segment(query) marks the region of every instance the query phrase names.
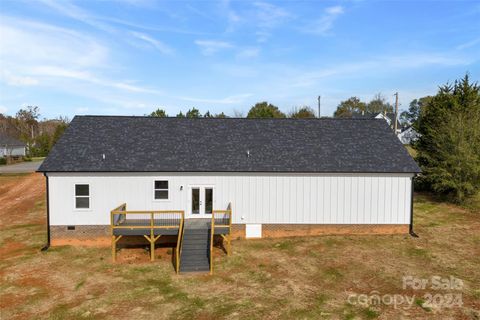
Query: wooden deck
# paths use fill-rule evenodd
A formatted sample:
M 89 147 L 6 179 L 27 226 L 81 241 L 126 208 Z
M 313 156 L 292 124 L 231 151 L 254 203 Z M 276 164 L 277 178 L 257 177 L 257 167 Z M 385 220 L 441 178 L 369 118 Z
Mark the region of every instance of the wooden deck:
M 143 236 L 150 244 L 150 255 L 151 261 L 154 261 L 155 242 L 162 236 L 177 236 L 176 246 L 174 250 L 174 261 L 176 272 L 180 272 L 181 261 L 183 256 L 185 266 L 182 271 L 205 271 L 205 261 L 199 258 L 195 251 L 200 251 L 204 250 L 207 255 L 208 271 L 213 274 L 213 259 L 211 253 L 213 249 L 213 241 L 215 235 L 221 236 L 226 244 L 225 250 L 229 256 L 231 248 L 230 242 L 231 228 L 231 209 L 223 210 L 213 210 L 211 218 L 201 219 L 189 219 L 187 224 L 188 228 L 187 237 L 185 240 L 185 231 L 186 223 L 183 210 L 146 211 L 127 211 L 127 205 L 123 204 L 111 211 L 112 261 L 116 260 L 117 243 L 123 236 Z M 185 241 L 187 241 L 185 251 L 181 250 Z M 201 262 L 204 264 L 196 266 L 195 264 Z M 205 249 L 199 247 L 205 245 Z

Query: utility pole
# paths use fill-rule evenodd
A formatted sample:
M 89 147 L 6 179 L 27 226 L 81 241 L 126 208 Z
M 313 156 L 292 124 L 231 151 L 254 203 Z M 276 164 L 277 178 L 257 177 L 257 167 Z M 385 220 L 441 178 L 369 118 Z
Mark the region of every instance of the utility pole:
M 395 99 L 395 112 L 394 127 L 394 131 L 395 135 L 397 134 L 397 130 L 398 114 L 398 92 L 397 92 L 394 94 L 396 98 Z
M 318 99 L 318 118 L 322 117 L 321 116 L 321 97 L 319 94 Z

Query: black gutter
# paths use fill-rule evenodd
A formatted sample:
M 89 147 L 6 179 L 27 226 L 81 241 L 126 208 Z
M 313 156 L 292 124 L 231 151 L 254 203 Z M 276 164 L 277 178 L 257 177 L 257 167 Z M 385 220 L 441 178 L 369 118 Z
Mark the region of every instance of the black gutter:
M 49 181 L 48 176 L 45 172 L 44 175 L 46 179 L 46 189 L 47 215 L 47 244 L 43 247 L 42 247 L 41 251 L 47 251 L 50 246 L 50 221 L 49 198 Z
M 413 204 L 414 198 L 414 177 L 415 177 L 414 175 L 411 179 L 411 201 L 410 214 L 410 218 L 409 233 L 412 237 L 417 238 L 419 237 L 413 230 L 414 210 L 414 202 Z

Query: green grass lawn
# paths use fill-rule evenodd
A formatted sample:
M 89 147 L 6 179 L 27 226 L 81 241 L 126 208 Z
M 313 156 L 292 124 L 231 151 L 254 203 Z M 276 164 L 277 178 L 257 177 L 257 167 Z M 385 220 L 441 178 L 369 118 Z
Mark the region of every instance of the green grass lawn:
M 75 247 L 71 246 L 54 247 L 45 252 L 39 250 L 45 242 L 45 202 L 39 197 L 30 208 L 17 209 L 15 202 L 8 215 L 25 217 L 6 224 L 8 214 L 1 209 L 0 256 L 0 303 L 3 319 L 222 319 L 393 319 L 397 318 L 412 319 L 478 319 L 480 307 L 480 213 L 468 211 L 459 207 L 435 201 L 425 195 L 415 195 L 415 230 L 420 237 L 415 239 L 407 235 L 360 236 L 325 236 L 298 238 L 249 240 L 236 240 L 232 242 L 233 255 L 227 258 L 219 249 L 215 253 L 215 275 L 176 275 L 167 252 L 158 252 L 159 258 L 153 263 L 148 261 L 148 254 L 145 250 L 123 249 L 119 252 L 120 263 L 112 264 L 110 258 L 110 248 Z M 411 276 L 427 279 L 434 275 L 446 278 L 451 276 L 461 279 L 465 285 L 459 290 L 415 290 L 402 288 L 402 276 Z M 410 309 L 396 309 L 391 305 L 362 305 L 348 303 L 349 296 L 395 294 L 412 297 L 414 302 Z M 461 294 L 463 305 L 447 308 L 426 305 L 424 294 Z M 0 200 L 8 194 L 0 189 Z M 0 177 L 0 185 L 6 179 L 12 177 Z M 130 256 L 143 259 L 126 259 Z

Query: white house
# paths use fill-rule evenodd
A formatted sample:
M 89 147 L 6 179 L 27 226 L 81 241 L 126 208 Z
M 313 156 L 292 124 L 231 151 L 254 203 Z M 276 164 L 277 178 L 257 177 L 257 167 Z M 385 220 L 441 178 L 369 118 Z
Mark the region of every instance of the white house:
M 412 230 L 412 208 L 413 190 L 412 179 L 420 170 L 384 120 L 370 119 L 201 119 L 101 116 L 76 116 L 39 170 L 47 176 L 49 231 L 52 243 L 61 243 L 61 239 L 128 236 L 115 229 L 122 217 L 130 218 L 125 212 L 142 211 L 152 225 L 159 219 L 152 212 L 176 214 L 181 211 L 186 223 L 185 231 L 196 221 L 208 221 L 216 211 L 229 214 L 231 228 L 227 233 L 234 237 L 267 237 L 346 233 L 407 233 Z M 149 228 L 153 240 L 155 230 Z M 130 225 L 130 232 L 138 232 Z M 169 234 L 179 235 L 181 231 Z
M 21 141 L 20 141 L 5 134 L 1 133 L 0 134 L 0 157 L 13 156 L 25 156 L 26 152 L 26 144 Z
M 405 145 L 409 145 L 410 144 L 418 139 L 420 135 L 419 134 L 411 125 L 400 132 L 398 135 L 399 140 Z
M 397 121 L 397 128 L 396 133 L 397 135 L 401 133 L 402 131 L 402 126 L 398 120 L 398 119 L 394 113 L 381 112 L 375 113 L 367 113 L 361 112 L 363 113 L 356 113 L 352 114 L 352 118 L 359 119 L 369 119 L 367 118 L 381 119 L 385 120 L 391 128 L 393 131 L 394 129 L 395 119 L 397 118 L 396 123 Z

